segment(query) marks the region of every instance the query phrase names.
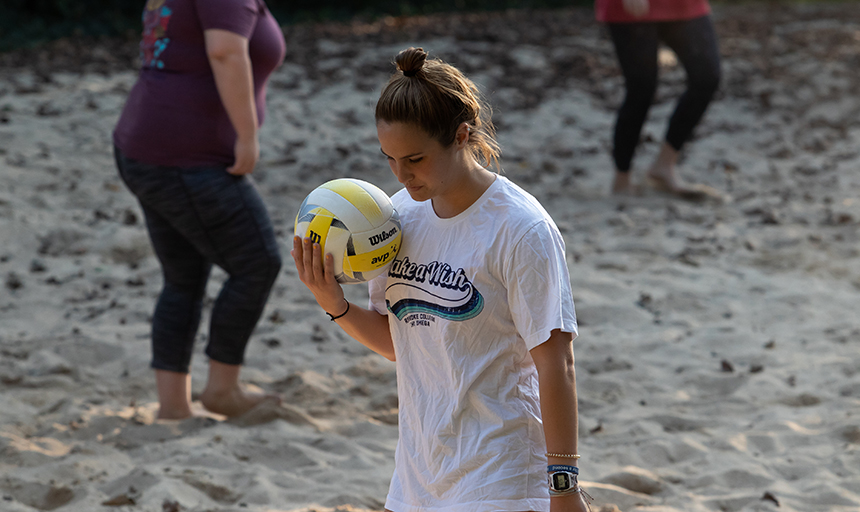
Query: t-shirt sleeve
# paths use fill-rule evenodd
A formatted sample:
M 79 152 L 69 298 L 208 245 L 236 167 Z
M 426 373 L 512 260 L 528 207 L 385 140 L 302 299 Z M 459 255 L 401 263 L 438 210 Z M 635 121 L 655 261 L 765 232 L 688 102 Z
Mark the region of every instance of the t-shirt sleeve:
M 571 333 L 576 337 L 578 332 L 563 239 L 555 226 L 549 221 L 543 220 L 531 227 L 515 246 L 511 257 L 505 269 L 508 293 L 508 299 L 515 325 L 530 350 L 548 340 L 553 329 Z
M 385 294 L 388 274 L 385 272 L 378 276 L 368 281 L 369 300 L 368 307 L 369 309 L 374 310 L 382 315 L 388 315 L 387 306 L 385 300 Z
M 252 36 L 259 14 L 257 0 L 196 0 L 195 4 L 200 22 L 203 30 L 216 29 L 226 30 L 248 38 Z

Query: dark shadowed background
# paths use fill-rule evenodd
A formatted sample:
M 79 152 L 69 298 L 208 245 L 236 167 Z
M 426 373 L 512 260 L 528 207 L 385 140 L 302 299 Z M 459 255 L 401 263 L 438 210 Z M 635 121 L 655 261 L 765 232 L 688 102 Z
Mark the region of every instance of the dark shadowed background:
M 145 0 L 3 0 L 0 10 L 0 52 L 37 45 L 44 42 L 70 36 L 136 36 L 140 26 L 140 16 Z M 372 19 L 384 16 L 405 16 L 444 12 L 461 12 L 515 9 L 539 9 L 590 6 L 594 0 L 327 0 L 323 2 L 316 0 L 268 0 L 267 4 L 280 22 L 285 25 L 311 21 L 341 21 L 355 18 Z M 799 0 L 716 0 L 717 3 L 798 3 Z M 858 3 L 858 0 L 846 0 L 846 3 Z M 815 3 L 816 0 L 808 0 L 801 3 Z
M 70 36 L 115 36 L 138 32 L 144 0 L 3 0 L 3 6 L 0 10 L 0 51 L 34 45 L 47 41 Z M 344 20 L 359 17 L 372 19 L 381 16 L 413 15 L 449 11 L 500 10 L 511 8 L 553 8 L 592 4 L 592 0 L 350 0 L 328 0 L 321 2 L 314 0 L 268 0 L 267 4 L 281 23 L 286 24 L 309 21 Z

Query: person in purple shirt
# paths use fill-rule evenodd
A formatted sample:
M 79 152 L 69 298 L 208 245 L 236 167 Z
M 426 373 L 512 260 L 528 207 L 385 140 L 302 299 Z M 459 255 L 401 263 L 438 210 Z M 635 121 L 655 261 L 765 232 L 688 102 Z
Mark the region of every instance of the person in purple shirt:
M 155 372 L 161 419 L 179 419 L 192 416 L 190 364 L 208 279 L 213 263 L 229 274 L 213 306 L 206 353 L 209 358 L 208 382 L 199 397 L 204 407 L 213 412 L 231 417 L 243 414 L 262 401 L 277 398 L 245 390 L 238 380 L 247 342 L 262 313 L 282 262 L 274 231 L 265 206 L 249 178 L 259 158 L 258 131 L 264 117 L 267 78 L 284 59 L 286 48 L 282 31 L 262 0 L 148 0 L 144 10 L 140 73 L 114 131 L 115 157 L 121 178 L 140 203 L 155 254 L 161 264 L 164 280 L 152 320 L 152 367 Z

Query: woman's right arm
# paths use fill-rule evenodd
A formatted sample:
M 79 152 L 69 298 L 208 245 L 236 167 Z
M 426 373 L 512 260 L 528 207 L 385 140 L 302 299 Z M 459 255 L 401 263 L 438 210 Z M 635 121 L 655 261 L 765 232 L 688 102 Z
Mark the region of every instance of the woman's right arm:
M 233 175 L 245 175 L 253 171 L 259 157 L 258 124 L 252 70 L 248 47 L 249 42 L 247 38 L 226 30 L 210 29 L 204 31 L 205 47 L 220 98 L 237 135 L 234 147 L 234 163 L 226 170 Z
M 335 279 L 333 258 L 332 254 L 326 254 L 324 265 L 320 244 L 311 242 L 309 238 L 302 239 L 296 235 L 293 240 L 293 250 L 291 251 L 300 279 L 309 289 L 322 309 L 333 316 L 338 317 L 335 321 L 346 333 L 373 351 L 392 361 L 396 359 L 387 316 L 373 310 L 369 310 L 347 302 L 341 286 Z
M 650 4 L 649 0 L 623 0 L 623 6 L 625 11 L 634 17 L 640 18 L 648 14 L 650 8 Z

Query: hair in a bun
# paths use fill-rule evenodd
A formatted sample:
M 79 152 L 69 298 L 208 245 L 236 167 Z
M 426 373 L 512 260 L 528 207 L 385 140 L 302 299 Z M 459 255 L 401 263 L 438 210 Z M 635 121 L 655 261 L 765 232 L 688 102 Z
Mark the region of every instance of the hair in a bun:
M 398 69 L 407 77 L 414 77 L 421 69 L 424 66 L 428 53 L 421 48 L 411 47 L 401 51 L 395 59 L 395 63 Z
M 483 99 L 476 85 L 456 68 L 438 59 L 427 59 L 428 53 L 421 48 L 410 47 L 400 52 L 396 57 L 394 63 L 400 72 L 393 74 L 383 90 L 377 103 L 375 116 L 377 122 L 410 124 L 418 127 L 435 139 L 445 148 L 454 143 L 457 131 L 463 122 L 470 126 L 468 149 L 478 162 L 485 166 L 494 166 L 498 169 L 499 146 L 495 139 L 495 130 L 491 120 L 492 111 Z

